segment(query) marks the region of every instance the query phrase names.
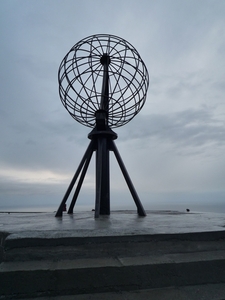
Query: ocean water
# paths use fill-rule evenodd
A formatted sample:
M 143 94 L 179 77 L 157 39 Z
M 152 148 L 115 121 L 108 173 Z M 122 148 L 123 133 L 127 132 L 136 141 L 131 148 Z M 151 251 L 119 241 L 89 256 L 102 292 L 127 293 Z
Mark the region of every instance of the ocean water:
M 225 213 L 225 191 L 218 191 L 214 192 L 210 191 L 192 192 L 148 192 L 141 190 L 137 190 L 140 199 L 145 210 L 162 210 L 185 211 L 188 209 L 193 212 L 206 212 Z M 20 211 L 29 212 L 27 211 L 36 212 L 55 212 L 60 204 L 65 191 L 59 191 L 57 190 L 48 195 L 44 194 L 30 194 L 0 195 L 0 211 Z M 136 210 L 136 206 L 128 189 L 123 191 L 111 189 L 110 192 L 110 201 L 111 211 L 116 210 Z M 95 189 L 88 191 L 83 189 L 80 193 L 74 209 L 76 211 L 90 211 L 95 208 Z M 69 208 L 72 196 L 71 194 L 67 202 L 67 208 Z
M 187 210 L 194 212 L 206 212 L 221 213 L 225 213 L 225 203 L 197 203 L 199 202 L 189 204 L 183 203 L 156 203 L 152 202 L 147 204 L 146 203 L 142 203 L 145 210 L 157 210 L 178 211 L 182 212 Z M 11 206 L 0 206 L 0 212 L 56 212 L 60 203 L 54 205 L 40 205 L 42 206 L 34 205 L 13 207 Z M 136 210 L 136 206 L 131 204 L 125 205 L 113 205 L 111 202 L 111 211 L 122 210 Z M 88 212 L 94 209 L 94 202 L 93 205 L 77 205 L 74 207 L 74 211 L 84 211 Z M 68 200 L 67 209 L 70 203 Z

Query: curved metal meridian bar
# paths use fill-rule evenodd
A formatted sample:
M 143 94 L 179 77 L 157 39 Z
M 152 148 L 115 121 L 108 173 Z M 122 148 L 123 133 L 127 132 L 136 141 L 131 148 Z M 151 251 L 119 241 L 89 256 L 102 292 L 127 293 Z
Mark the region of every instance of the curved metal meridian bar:
M 128 42 L 121 38 L 114 35 L 102 34 L 87 37 L 74 45 L 61 62 L 58 74 L 59 88 L 59 93 L 62 103 L 69 113 L 75 120 L 84 125 L 93 128 L 95 125 L 95 112 L 100 109 L 105 109 L 108 114 L 108 125 L 112 128 L 123 126 L 131 120 L 141 109 L 146 101 L 147 91 L 149 84 L 149 77 L 147 69 L 137 50 Z M 103 104 L 102 97 L 108 98 Z M 103 91 L 107 86 L 108 90 Z

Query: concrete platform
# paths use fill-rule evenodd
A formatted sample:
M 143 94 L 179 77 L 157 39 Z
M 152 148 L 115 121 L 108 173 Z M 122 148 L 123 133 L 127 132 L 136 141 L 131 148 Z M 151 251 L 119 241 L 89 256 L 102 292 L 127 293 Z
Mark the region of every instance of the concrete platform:
M 12 238 L 32 237 L 50 237 L 54 238 L 65 237 L 112 236 L 125 235 L 164 234 L 183 233 L 196 232 L 219 231 L 225 230 L 225 214 L 214 213 L 210 213 L 170 211 L 147 211 L 147 217 L 139 217 L 135 211 L 113 211 L 110 216 L 102 216 L 98 219 L 94 219 L 94 212 L 77 212 L 72 215 L 64 213 L 62 217 L 55 218 L 53 213 L 0 213 L 0 232 L 10 233 Z
M 21 299 L 25 298 L 58 299 L 201 299 L 225 299 L 225 214 L 207 213 L 190 213 L 174 211 L 148 211 L 147 217 L 140 217 L 133 211 L 117 211 L 108 216 L 102 216 L 98 219 L 94 219 L 94 212 L 78 212 L 71 216 L 66 214 L 61 218 L 55 218 L 53 213 L 0 213 L 2 261 L 0 268 L 0 299 Z

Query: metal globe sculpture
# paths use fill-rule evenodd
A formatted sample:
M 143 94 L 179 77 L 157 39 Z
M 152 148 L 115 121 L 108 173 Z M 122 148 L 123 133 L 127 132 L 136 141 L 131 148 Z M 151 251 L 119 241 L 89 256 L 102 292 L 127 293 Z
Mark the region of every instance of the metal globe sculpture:
M 106 109 L 108 114 L 108 125 L 112 128 L 122 126 L 129 122 L 141 109 L 145 103 L 149 80 L 148 73 L 145 65 L 136 49 L 129 43 L 123 39 L 113 35 L 100 34 L 87 37 L 74 45 L 64 58 L 60 66 L 58 75 L 59 85 L 59 92 L 61 101 L 72 117 L 80 123 L 89 127 L 95 127 L 95 112 L 100 109 Z M 103 107 L 102 102 L 102 84 L 106 72 L 108 72 L 108 94 L 107 107 Z
M 147 69 L 136 49 L 130 43 L 119 37 L 107 34 L 97 34 L 86 38 L 74 45 L 61 62 L 58 73 L 59 89 L 60 98 L 64 106 L 72 117 L 81 124 L 93 128 L 88 137 L 91 141 L 80 163 L 56 213 L 56 217 L 62 216 L 67 201 L 73 189 L 75 184 L 77 184 L 68 210 L 68 214 L 72 214 L 76 202 L 91 159 L 93 152 L 96 152 L 96 188 L 95 211 L 95 219 L 102 215 L 110 215 L 110 175 L 109 152 L 112 151 L 116 158 L 132 196 L 137 207 L 137 211 L 140 216 L 145 216 L 146 214 L 119 153 L 114 141 L 118 135 L 111 129 L 127 124 L 140 111 L 146 100 L 149 78 Z

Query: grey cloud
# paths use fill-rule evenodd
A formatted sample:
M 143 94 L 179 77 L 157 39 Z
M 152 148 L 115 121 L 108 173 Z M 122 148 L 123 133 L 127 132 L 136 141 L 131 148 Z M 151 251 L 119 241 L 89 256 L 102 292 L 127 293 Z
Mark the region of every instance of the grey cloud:
M 190 147 L 197 147 L 209 143 L 219 146 L 225 146 L 225 124 L 217 120 L 213 115 L 213 113 L 205 109 L 199 109 L 197 110 L 189 110 L 168 114 L 142 115 L 138 117 L 138 120 L 133 120 L 133 124 L 132 128 L 127 135 L 128 138 L 135 139 L 147 139 L 156 138 L 162 141 L 168 141 L 180 147 L 184 147 L 188 145 Z M 127 137 L 123 134 L 121 138 L 125 139 Z

